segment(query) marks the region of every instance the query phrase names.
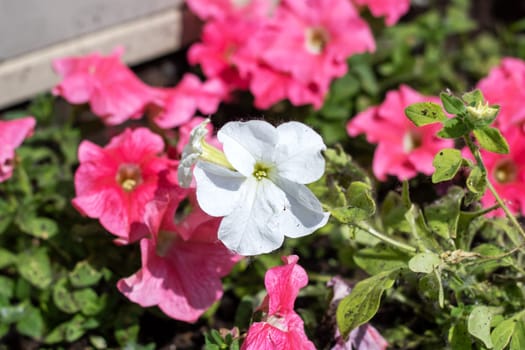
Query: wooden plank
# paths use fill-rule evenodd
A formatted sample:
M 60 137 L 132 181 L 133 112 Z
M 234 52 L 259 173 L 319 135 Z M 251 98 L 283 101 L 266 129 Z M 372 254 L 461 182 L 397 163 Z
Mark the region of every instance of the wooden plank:
M 0 42 L 0 61 L 24 54 L 86 34 L 97 31 L 148 15 L 168 9 L 182 6 L 182 0 L 82 0 L 78 1 L 66 0 L 0 0 L 0 31 L 2 38 Z
M 131 65 L 149 60 L 175 51 L 198 34 L 198 28 L 195 24 L 195 18 L 189 20 L 181 8 L 173 8 L 159 13 L 144 17 L 93 33 L 62 42 L 0 63 L 0 108 L 21 102 L 37 94 L 50 89 L 58 82 L 59 78 L 53 71 L 51 67 L 52 60 L 60 57 L 81 55 L 96 51 L 108 54 L 118 45 L 123 45 L 126 50 L 124 61 Z M 191 28 L 190 32 L 182 30 L 186 27 Z

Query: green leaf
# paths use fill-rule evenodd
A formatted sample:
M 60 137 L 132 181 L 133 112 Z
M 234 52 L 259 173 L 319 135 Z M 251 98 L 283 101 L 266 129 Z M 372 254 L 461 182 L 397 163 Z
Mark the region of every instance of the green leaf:
M 448 93 L 444 92 L 440 93 L 440 98 L 444 108 L 448 113 L 453 114 L 458 114 L 463 112 L 466 110 L 464 102 L 460 99 Z
M 0 275 L 0 296 L 5 298 L 8 299 L 12 298 L 14 294 L 14 288 L 15 284 L 13 280 L 7 277 L 3 276 Z
M 408 257 L 405 253 L 387 246 L 378 245 L 376 246 L 362 249 L 356 252 L 353 256 L 355 263 L 369 274 L 374 275 L 384 271 L 398 269 L 407 267 Z
M 464 191 L 462 188 L 455 186 L 450 187 L 446 196 L 442 197 L 433 203 L 425 207 L 424 211 L 426 220 L 429 228 L 440 236 L 446 239 L 455 238 L 457 233 L 457 229 L 460 213 L 461 202 L 464 195 Z
M 41 289 L 45 289 L 52 283 L 52 273 L 49 258 L 46 249 L 41 248 L 32 253 L 24 253 L 19 255 L 17 263 L 19 272 L 25 279 L 35 286 Z
M 420 209 L 416 206 L 412 204 L 410 208 L 405 214 L 405 218 L 409 225 L 410 230 L 409 232 L 415 240 L 418 248 L 422 251 L 430 250 L 439 252 L 443 250 L 436 240 L 434 235 L 430 232 L 425 222 L 423 215 Z
M 426 273 L 430 273 L 439 266 L 442 262 L 440 256 L 434 253 L 428 252 L 424 252 L 426 253 L 421 253 L 417 254 L 409 260 L 408 265 L 410 270 L 414 272 Z
M 371 192 L 371 186 L 361 181 L 353 181 L 346 192 L 346 198 L 347 206 L 342 208 L 341 207 L 332 209 L 331 213 L 339 222 L 347 224 L 365 220 L 375 213 L 375 202 L 372 197 Z
M 81 310 L 84 315 L 90 316 L 95 315 L 101 311 L 105 307 L 105 302 L 102 302 L 102 298 L 99 298 L 96 292 L 91 289 L 88 288 L 80 290 L 73 292 L 73 299 L 77 305 L 79 305 Z
M 108 347 L 107 342 L 105 338 L 101 336 L 92 335 L 88 337 L 91 344 L 92 345 L 98 350 L 107 349 Z
M 76 287 L 86 287 L 91 286 L 95 284 L 99 281 L 102 276 L 102 273 L 93 268 L 87 261 L 82 261 L 77 263 L 73 271 L 69 275 L 69 279 L 72 285 Z
M 484 127 L 473 130 L 474 135 L 480 146 L 482 148 L 491 152 L 502 154 L 509 154 L 509 147 L 507 142 L 498 129 L 488 127 Z
M 502 350 L 508 345 L 510 341 L 515 328 L 515 320 L 511 319 L 508 319 L 503 321 L 492 331 L 491 336 L 492 342 L 494 346 L 494 350 Z
M 16 256 L 6 249 L 0 248 L 0 268 L 3 268 L 12 264 L 16 263 Z
M 483 104 L 485 101 L 484 97 L 482 93 L 478 88 L 474 90 L 466 93 L 462 95 L 462 99 L 468 104 L 473 106 L 481 104 Z
M 487 348 L 492 349 L 493 345 L 492 340 L 490 334 L 490 327 L 493 316 L 493 312 L 492 309 L 486 306 L 481 305 L 473 308 L 469 316 L 468 321 L 468 330 L 471 335 L 483 342 L 483 343 Z
M 510 344 L 510 350 L 520 350 L 525 349 L 525 325 L 523 321 L 519 320 L 518 320 L 515 325 L 514 331 L 512 337 Z
M 40 310 L 30 305 L 27 309 L 20 321 L 17 322 L 16 328 L 19 333 L 23 335 L 37 339 L 42 339 L 45 327 L 44 320 Z
M 443 127 L 437 134 L 438 137 L 448 139 L 452 139 L 459 138 L 467 134 L 471 130 L 459 117 L 455 117 L 445 120 L 443 123 Z
M 38 238 L 44 239 L 48 239 L 54 236 L 58 233 L 58 226 L 56 222 L 48 218 L 42 217 L 25 217 L 24 220 L 19 220 L 19 226 L 22 231 L 31 235 Z
M 480 167 L 476 166 L 476 167 L 472 168 L 467 179 L 466 183 L 467 187 L 471 192 L 475 194 L 479 194 L 483 195 L 485 193 L 487 185 L 486 177 L 484 176 L 482 171 Z
M 398 270 L 386 271 L 361 281 L 356 285 L 350 294 L 341 301 L 337 309 L 336 318 L 339 329 L 344 338 L 355 328 L 369 321 L 374 316 L 378 309 L 383 292 L 387 289 L 391 288 L 395 281 L 395 276 Z
M 27 304 L 22 303 L 15 305 L 11 305 L 0 307 L 0 324 L 8 324 L 16 322 L 23 318 L 25 313 L 27 309 Z
M 466 323 L 462 320 L 461 320 L 452 327 L 449 333 L 449 337 L 451 349 L 458 350 L 471 350 L 472 348 L 471 338 L 468 332 Z
M 422 102 L 420 103 L 416 103 L 411 105 L 405 109 L 405 113 L 408 118 L 417 126 L 422 126 L 430 124 L 447 120 L 447 117 L 443 111 L 442 107 L 440 105 L 430 102 Z
M 445 181 L 450 180 L 455 176 L 457 172 L 460 168 L 462 164 L 463 159 L 460 151 L 456 149 L 444 149 L 437 153 L 433 160 L 433 164 L 435 171 L 432 177 L 432 182 L 437 183 Z
M 61 310 L 67 313 L 75 313 L 80 310 L 80 306 L 75 300 L 72 293 L 69 289 L 70 288 L 67 282 L 67 278 L 62 278 L 53 286 L 53 300 L 56 306 Z

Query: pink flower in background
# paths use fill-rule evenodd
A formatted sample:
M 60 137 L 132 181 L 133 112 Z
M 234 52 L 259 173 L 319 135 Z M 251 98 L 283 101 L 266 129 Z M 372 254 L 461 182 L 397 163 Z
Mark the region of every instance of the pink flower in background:
M 0 182 L 7 181 L 12 175 L 15 164 L 15 149 L 21 145 L 25 138 L 31 136 L 34 130 L 36 123 L 35 119 L 32 117 L 26 117 L 13 120 L 0 120 Z
M 200 18 L 205 20 L 216 19 L 223 19 L 232 16 L 237 16 L 245 18 L 255 18 L 265 16 L 271 12 L 277 1 L 278 0 L 186 0 L 187 4 L 194 13 Z
M 373 160 L 373 173 L 380 180 L 385 180 L 388 175 L 392 175 L 401 180 L 411 179 L 419 172 L 429 175 L 433 173 L 434 169 L 432 162 L 435 155 L 440 149 L 453 147 L 453 141 L 449 139 L 441 139 L 436 136 L 436 132 L 441 128 L 441 124 L 432 124 L 421 127 L 417 127 L 405 116 L 404 111 L 407 106 L 414 103 L 427 101 L 439 103 L 439 99 L 435 97 L 426 97 L 406 85 L 401 85 L 398 90 L 388 92 L 385 100 L 381 105 L 369 108 L 355 116 L 347 125 L 347 131 L 349 135 L 354 137 L 359 134 L 365 134 L 368 142 L 377 144 Z
M 200 64 L 201 68 L 208 79 L 221 79 L 230 90 L 237 89 L 248 89 L 248 81 L 247 77 L 241 77 L 237 67 L 233 59 L 237 53 L 238 50 L 245 46 L 247 41 L 257 32 L 262 24 L 261 22 L 244 20 L 237 18 L 233 18 L 229 20 L 221 20 L 211 21 L 205 24 L 201 37 L 202 42 L 193 44 L 188 53 L 188 59 L 191 64 Z
M 290 74 L 293 78 L 304 85 L 313 84 L 319 86 L 323 96 L 327 92 L 330 82 L 335 78 L 340 77 L 347 72 L 347 65 L 346 61 L 351 55 L 375 50 L 375 42 L 367 23 L 360 18 L 358 13 L 348 0 L 307 0 L 303 1 L 283 0 L 274 15 L 262 29 L 251 39 L 249 44 L 243 49 L 257 54 L 262 64 L 266 65 L 279 72 Z
M 347 341 L 344 340 L 339 331 L 338 326 L 334 324 L 336 344 L 332 348 L 332 350 L 386 350 L 388 346 L 388 343 L 374 327 L 367 323 L 366 323 L 351 331 Z M 333 297 L 331 302 L 331 306 L 335 313 L 338 303 L 351 292 L 350 286 L 340 277 L 337 276 L 328 282 L 328 286 L 333 288 Z
M 362 5 L 368 7 L 373 16 L 378 17 L 385 17 L 385 21 L 388 26 L 392 26 L 405 14 L 409 11 L 410 5 L 410 0 L 353 0 L 358 5 Z
M 53 63 L 53 69 L 64 79 L 52 90 L 53 94 L 61 96 L 72 104 L 81 104 L 89 102 L 93 113 L 102 118 L 103 122 L 109 125 L 117 125 L 129 119 L 137 119 L 141 117 L 146 106 L 153 98 L 152 89 L 138 79 L 134 73 L 120 60 L 124 50 L 118 47 L 110 56 L 103 56 L 98 53 L 94 53 L 86 56 L 57 59 Z
M 193 202 L 193 211 L 181 222 L 176 222 L 176 210 L 187 191 L 176 187 L 166 198 L 149 203 L 146 207 L 145 218 L 153 237 L 141 240 L 142 267 L 137 273 L 118 282 L 117 287 L 126 297 L 144 307 L 157 305 L 167 316 L 187 322 L 195 322 L 213 303 L 221 298 L 223 292 L 220 278 L 228 274 L 233 266 L 241 258 L 229 251 L 217 238 L 217 230 L 221 219 L 208 216 Z
M 516 126 L 507 128 L 502 132 L 509 145 L 510 149 L 510 154 L 499 154 L 483 150 L 480 151 L 487 170 L 488 179 L 513 213 L 525 215 L 525 144 L 523 141 L 525 137 L 525 132 L 519 127 Z M 487 190 L 481 200 L 484 207 L 489 207 L 497 204 L 495 199 L 491 192 Z M 505 216 L 503 210 L 499 209 L 489 213 L 489 216 Z M 463 154 L 468 157 L 472 158 L 469 151 L 464 150 Z
M 525 99 L 525 61 L 517 58 L 508 57 L 502 59 L 501 64 L 491 70 L 488 76 L 480 81 L 477 86 L 483 93 L 489 104 L 495 104 L 500 105 L 500 110 L 495 122 L 495 124 L 501 129 L 513 128 L 514 125 L 519 124 L 523 125 L 525 121 L 525 106 L 523 102 Z
M 185 123 L 191 119 L 196 113 L 198 109 L 204 114 L 208 115 L 216 112 L 220 103 L 226 96 L 228 92 L 226 87 L 220 80 L 214 79 L 203 82 L 196 76 L 192 74 L 185 74 L 181 81 L 173 88 L 163 89 L 155 89 L 157 96 L 156 108 L 152 107 L 156 110 L 153 120 L 160 128 L 167 129 L 175 127 Z
M 175 171 L 177 163 L 160 155 L 164 148 L 163 138 L 145 128 L 138 128 L 134 130 L 127 129 L 121 134 L 113 138 L 107 146 L 103 148 L 88 141 L 83 141 L 80 145 L 78 153 L 80 165 L 75 174 L 75 182 L 76 196 L 72 202 L 76 209 L 86 216 L 99 219 L 103 227 L 118 237 L 117 243 L 130 243 L 146 236 L 148 231 L 144 222 L 144 206 L 168 187 L 176 185 Z
M 300 289 L 306 286 L 308 282 L 308 278 L 305 270 L 297 264 L 298 257 L 294 255 L 282 258 L 286 265 L 272 268 L 268 270 L 265 276 L 265 284 L 268 294 L 263 302 L 261 308 L 265 313 L 261 322 L 256 322 L 251 325 L 246 338 L 242 346 L 242 350 L 263 349 L 296 350 L 316 349 L 314 345 L 307 337 L 304 331 L 304 325 L 302 320 L 299 315 L 295 313 L 294 308 L 295 301 Z

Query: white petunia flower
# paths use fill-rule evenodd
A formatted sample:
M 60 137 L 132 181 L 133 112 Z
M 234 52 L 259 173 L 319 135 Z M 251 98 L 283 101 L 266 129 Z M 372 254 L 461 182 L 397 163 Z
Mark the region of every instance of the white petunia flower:
M 267 122 L 254 120 L 246 122 L 228 122 L 218 133 L 218 139 L 222 144 L 227 161 L 218 161 L 201 155 L 195 166 L 194 173 L 197 185 L 197 199 L 202 209 L 211 216 L 224 216 L 219 228 L 218 237 L 228 248 L 242 255 L 254 255 L 270 252 L 280 247 L 284 240 L 284 236 L 296 238 L 307 235 L 326 224 L 329 214 L 324 212 L 319 201 L 305 185 L 319 179 L 324 174 L 325 162 L 321 152 L 326 148 L 321 137 L 309 127 L 297 122 L 290 122 L 282 124 L 276 128 Z

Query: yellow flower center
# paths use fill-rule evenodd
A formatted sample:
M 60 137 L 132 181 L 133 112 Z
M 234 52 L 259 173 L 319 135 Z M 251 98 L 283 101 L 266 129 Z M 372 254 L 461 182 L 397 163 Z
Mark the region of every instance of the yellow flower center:
M 499 161 L 493 171 L 493 177 L 498 183 L 503 184 L 509 183 L 515 181 L 517 174 L 517 168 L 515 164 L 512 160 L 508 159 L 503 160 Z
M 124 163 L 126 164 L 121 164 L 119 168 L 116 176 L 116 180 L 120 185 L 126 192 L 131 192 L 139 185 L 143 182 L 142 176 L 141 175 L 141 171 L 139 166 L 135 164 L 128 164 Z
M 329 34 L 322 28 L 316 27 L 318 28 L 307 28 L 306 32 L 305 43 L 306 49 L 311 53 L 316 55 L 321 53 L 329 42 Z
M 264 178 L 268 178 L 269 177 L 270 169 L 269 167 L 264 165 L 260 163 L 256 163 L 254 168 L 253 175 L 258 181 L 260 181 Z

